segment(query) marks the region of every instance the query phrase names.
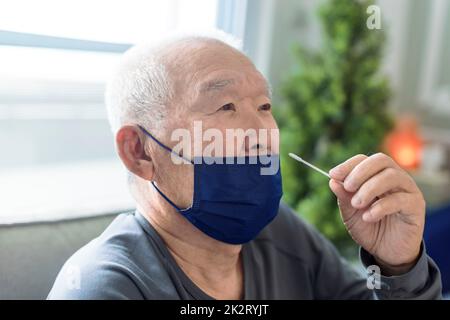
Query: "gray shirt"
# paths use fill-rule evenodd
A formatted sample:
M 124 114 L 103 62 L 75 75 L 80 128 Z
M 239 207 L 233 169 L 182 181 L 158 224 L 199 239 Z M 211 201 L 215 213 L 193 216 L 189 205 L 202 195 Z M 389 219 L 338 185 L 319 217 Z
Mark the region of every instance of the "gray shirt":
M 244 299 L 391 299 L 395 298 L 408 299 L 435 299 L 441 297 L 441 283 L 439 270 L 431 258 L 427 257 L 423 244 L 420 257 L 414 268 L 404 275 L 389 277 L 381 276 L 381 289 L 368 289 L 367 279 L 340 257 L 333 245 L 309 225 L 302 220 L 286 205 L 281 204 L 278 216 L 253 240 L 243 245 L 242 256 L 244 271 Z M 138 211 L 133 214 L 120 214 L 101 235 L 76 252 L 65 264 L 59 274 L 47 299 L 212 299 L 191 281 L 177 264 L 157 232 Z M 372 257 L 361 248 L 360 256 L 363 266 L 373 264 Z

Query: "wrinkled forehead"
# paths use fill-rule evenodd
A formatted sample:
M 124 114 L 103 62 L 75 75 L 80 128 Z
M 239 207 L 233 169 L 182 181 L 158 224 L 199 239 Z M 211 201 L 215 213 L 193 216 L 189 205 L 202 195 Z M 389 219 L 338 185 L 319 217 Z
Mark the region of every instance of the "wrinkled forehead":
M 187 94 L 193 99 L 197 96 L 203 94 L 213 94 L 231 87 L 248 85 L 265 91 L 270 97 L 270 89 L 265 79 L 258 71 L 248 57 L 239 51 L 223 43 L 216 41 L 208 41 L 204 42 L 183 42 L 175 44 L 168 48 L 166 48 L 165 61 L 172 79 L 174 80 L 175 90 L 177 94 Z

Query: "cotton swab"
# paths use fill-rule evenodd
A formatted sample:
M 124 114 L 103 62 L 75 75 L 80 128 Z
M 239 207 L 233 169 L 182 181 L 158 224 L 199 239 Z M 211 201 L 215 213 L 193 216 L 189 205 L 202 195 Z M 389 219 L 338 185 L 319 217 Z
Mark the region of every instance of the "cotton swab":
M 328 173 L 324 171 L 310 163 L 306 161 L 297 155 L 292 153 L 287 154 L 292 158 L 302 163 L 311 168 L 324 175 L 330 179 L 332 179 L 331 178 Z

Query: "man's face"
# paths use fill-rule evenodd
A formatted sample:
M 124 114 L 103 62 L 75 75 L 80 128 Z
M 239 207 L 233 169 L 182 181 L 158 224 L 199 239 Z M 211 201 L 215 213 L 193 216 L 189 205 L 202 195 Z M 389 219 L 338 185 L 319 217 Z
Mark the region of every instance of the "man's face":
M 169 115 L 164 140 L 171 148 L 177 145 L 173 133 L 177 130 L 182 129 L 190 133 L 190 150 L 182 149 L 183 155 L 191 159 L 195 156 L 202 156 L 230 157 L 250 155 L 257 155 L 278 154 L 279 150 L 277 125 L 272 115 L 270 93 L 266 81 L 245 56 L 222 45 L 212 44 L 208 46 L 204 44 L 188 49 L 188 57 L 174 57 L 176 69 L 170 70 L 175 75 L 175 103 L 169 107 Z M 156 180 L 180 207 L 187 207 L 192 203 L 193 195 L 193 166 L 188 164 L 178 165 L 170 161 L 171 156 L 167 153 L 159 153 L 159 159 L 155 160 L 155 174 L 161 181 Z M 223 137 L 223 144 L 208 135 L 212 128 Z M 195 140 L 199 138 L 195 130 L 201 130 L 200 142 Z

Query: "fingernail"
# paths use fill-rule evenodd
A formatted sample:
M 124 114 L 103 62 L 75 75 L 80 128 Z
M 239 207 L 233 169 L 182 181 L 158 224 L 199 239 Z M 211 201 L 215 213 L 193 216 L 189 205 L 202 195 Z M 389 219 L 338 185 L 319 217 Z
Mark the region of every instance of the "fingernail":
M 370 220 L 370 216 L 371 217 L 369 212 L 365 212 L 362 216 L 362 219 L 367 222 L 368 221 Z
M 358 196 L 354 196 L 352 199 L 352 204 L 353 206 L 357 206 L 361 205 L 361 200 Z
M 344 187 L 346 190 L 351 192 L 352 191 L 357 191 L 352 189 L 354 189 L 352 185 L 352 184 L 349 179 L 345 179 L 344 182 Z

